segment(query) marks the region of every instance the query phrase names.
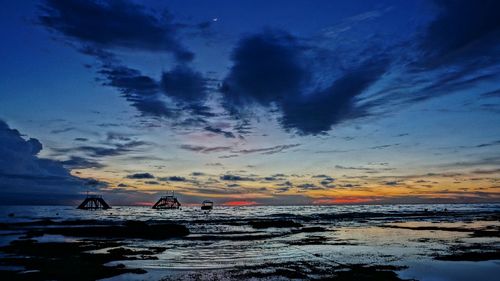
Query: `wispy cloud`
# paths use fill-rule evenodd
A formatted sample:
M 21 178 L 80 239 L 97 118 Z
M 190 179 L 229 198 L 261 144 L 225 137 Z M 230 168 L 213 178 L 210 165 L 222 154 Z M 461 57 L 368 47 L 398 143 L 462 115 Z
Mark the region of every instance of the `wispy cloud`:
M 277 153 L 282 152 L 286 150 L 300 146 L 300 144 L 287 144 L 285 145 L 279 145 L 271 147 L 260 148 L 248 149 L 237 150 L 231 151 L 234 153 L 245 154 L 249 154 L 258 153 L 268 155 Z
M 128 1 L 115 1 L 108 3 L 93 1 L 71 1 L 47 0 L 44 4 L 39 20 L 41 24 L 66 36 L 84 42 L 110 48 L 125 48 L 135 50 L 160 51 L 171 52 L 179 60 L 185 61 L 193 59 L 193 53 L 187 50 L 181 43 L 177 35 L 178 26 L 168 17 L 159 17 L 148 12 L 144 7 Z
M 195 152 L 207 153 L 216 152 L 221 152 L 230 150 L 233 147 L 227 146 L 220 146 L 210 147 L 198 145 L 193 145 L 185 144 L 178 147 L 182 149 Z

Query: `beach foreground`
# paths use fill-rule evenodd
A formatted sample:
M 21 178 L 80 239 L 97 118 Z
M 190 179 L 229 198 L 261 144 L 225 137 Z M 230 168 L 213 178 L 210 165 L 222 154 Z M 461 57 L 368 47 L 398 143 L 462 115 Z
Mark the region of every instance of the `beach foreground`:
M 500 213 L 498 204 L 456 205 L 335 206 L 261 207 L 218 207 L 213 212 L 205 213 L 194 207 L 158 212 L 145 207 L 117 207 L 104 211 L 79 211 L 71 207 L 1 207 L 0 242 L 0 276 L 4 280 L 288 280 L 494 280 L 500 273 Z

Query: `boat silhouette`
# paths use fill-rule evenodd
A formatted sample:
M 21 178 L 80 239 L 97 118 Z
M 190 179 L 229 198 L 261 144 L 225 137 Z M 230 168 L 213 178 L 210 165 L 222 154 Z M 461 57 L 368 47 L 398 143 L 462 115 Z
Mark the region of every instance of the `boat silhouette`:
M 206 200 L 202 202 L 201 210 L 203 210 L 208 211 L 213 209 L 213 207 L 214 203 L 212 201 Z

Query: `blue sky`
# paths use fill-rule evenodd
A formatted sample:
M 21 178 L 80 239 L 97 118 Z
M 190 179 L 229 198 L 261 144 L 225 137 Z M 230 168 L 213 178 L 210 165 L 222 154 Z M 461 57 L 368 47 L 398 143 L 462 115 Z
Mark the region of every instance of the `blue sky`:
M 26 194 L 39 194 L 35 203 L 67 203 L 89 190 L 104 194 L 119 204 L 145 204 L 161 193 L 175 189 L 187 204 L 210 198 L 221 204 L 308 204 L 353 203 L 498 202 L 500 147 L 499 41 L 500 23 L 496 1 L 200 1 L 50 1 L 12 1 L 2 4 L 0 33 L 5 40 L 1 46 L 0 111 L 1 129 L 0 168 L 2 203 L 33 203 Z M 32 149 L 39 142 L 44 149 Z

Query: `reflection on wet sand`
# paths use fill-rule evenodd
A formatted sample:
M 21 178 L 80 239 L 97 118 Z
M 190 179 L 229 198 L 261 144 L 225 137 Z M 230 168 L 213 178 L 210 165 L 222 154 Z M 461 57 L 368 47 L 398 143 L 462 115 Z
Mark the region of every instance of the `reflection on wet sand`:
M 40 280 L 63 279 L 92 280 L 106 278 L 121 280 L 283 280 L 437 280 L 455 280 L 453 268 L 463 266 L 483 281 L 494 280 L 493 272 L 499 272 L 500 213 L 497 205 L 463 205 L 447 206 L 447 212 L 422 211 L 422 206 L 406 206 L 295 207 L 216 208 L 208 216 L 191 207 L 164 213 L 138 207 L 117 207 L 111 212 L 80 212 L 62 207 L 45 207 L 25 213 L 18 211 L 14 217 L 5 216 L 1 224 L 0 253 L 0 274 L 9 280 L 24 279 Z M 79 275 L 80 269 L 87 271 L 87 275 Z M 46 215 L 57 213 L 62 214 L 56 217 Z

